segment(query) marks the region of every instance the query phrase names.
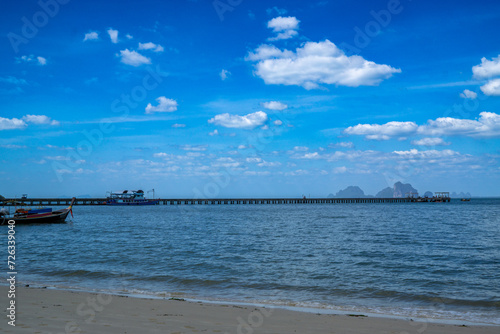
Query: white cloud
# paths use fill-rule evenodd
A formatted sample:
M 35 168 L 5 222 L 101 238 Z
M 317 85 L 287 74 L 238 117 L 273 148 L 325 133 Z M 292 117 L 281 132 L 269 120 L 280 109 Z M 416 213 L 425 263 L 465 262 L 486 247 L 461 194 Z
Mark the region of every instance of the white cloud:
M 176 123 L 171 126 L 174 128 L 182 128 L 186 127 L 186 124 L 182 124 Z
M 46 65 L 47 61 L 46 58 L 39 56 L 38 55 L 37 60 L 40 65 Z
M 434 138 L 426 137 L 428 138 L 423 138 L 419 140 L 415 140 L 411 142 L 412 145 L 419 146 L 443 146 L 450 145 L 450 143 L 446 142 L 441 138 Z
M 355 145 L 351 142 L 340 142 L 338 143 L 337 143 L 330 145 L 334 147 L 349 148 L 353 148 L 354 146 Z
M 481 64 L 472 67 L 473 76 L 477 79 L 485 79 L 490 78 L 496 76 L 500 76 L 500 54 L 498 57 L 494 58 L 490 61 L 483 57 L 481 60 Z
M 345 134 L 354 135 L 364 135 L 366 139 L 375 140 L 387 140 L 394 136 L 398 136 L 409 135 L 416 132 L 418 128 L 417 124 L 413 122 L 400 122 L 393 121 L 382 125 L 376 124 L 358 124 L 358 125 L 349 127 L 343 131 Z
M 300 151 L 304 152 L 309 150 L 309 148 L 304 146 L 296 146 L 292 149 L 295 151 Z
M 10 119 L 6 118 L 0 117 L 0 131 L 4 130 L 19 129 L 25 128 L 27 125 L 23 120 L 15 118 Z
M 249 157 L 251 158 L 246 158 L 246 162 L 251 163 L 258 163 L 262 162 L 262 159 L 258 157 Z
M 250 61 L 257 61 L 255 74 L 264 80 L 266 84 L 298 85 L 308 89 L 319 88 L 319 84 L 332 84 L 353 87 L 364 85 L 371 86 L 378 85 L 382 80 L 390 78 L 393 73 L 398 73 L 402 71 L 387 65 L 380 65 L 356 55 L 348 56 L 333 43 L 328 40 L 320 42 L 307 42 L 293 52 L 288 50 L 281 50 L 271 45 L 262 45 L 257 48 L 254 53 L 249 53 L 246 59 Z
M 491 96 L 500 96 L 500 79 L 493 79 L 484 85 L 480 87 L 481 91 L 486 95 Z
M 229 128 L 252 129 L 256 127 L 264 124 L 268 119 L 267 114 L 261 111 L 260 111 L 242 116 L 236 115 L 232 115 L 228 113 L 220 114 L 207 121 L 213 124 L 218 125 Z
M 110 27 L 107 31 L 108 34 L 110 38 L 111 42 L 115 44 L 118 43 L 118 31 L 111 28 Z
M 128 39 L 133 39 L 133 36 L 129 34 L 127 34 L 126 37 Z
M 320 159 L 321 157 L 321 155 L 317 152 L 313 152 L 311 153 L 307 153 L 300 157 L 297 158 L 304 159 Z
M 333 173 L 336 174 L 340 174 L 345 173 L 347 172 L 347 168 L 344 166 L 340 166 L 342 167 L 337 167 L 333 169 Z
M 155 44 L 151 42 L 147 42 L 149 43 L 139 43 L 139 45 L 138 49 L 141 50 L 151 50 L 154 52 L 163 52 L 164 50 L 163 46 Z
M 393 151 L 393 153 L 401 157 L 409 159 L 428 159 L 447 158 L 461 155 L 457 152 L 452 150 L 441 150 L 443 151 L 434 150 L 420 151 L 416 149 L 413 149 L 405 151 Z
M 219 133 L 217 129 L 216 128 L 213 132 L 209 132 L 210 137 L 211 136 L 215 136 L 219 135 Z
M 227 70 L 224 69 L 223 68 L 219 74 L 221 78 L 222 81 L 223 79 L 223 81 L 227 79 L 231 74 L 231 72 Z
M 288 105 L 278 101 L 269 101 L 271 102 L 266 102 L 262 103 L 263 107 L 267 109 L 274 110 L 283 110 L 288 108 Z
M 208 146 L 206 145 L 183 145 L 179 148 L 185 151 L 206 151 Z
M 30 123 L 40 125 L 57 125 L 61 124 L 59 122 L 55 120 L 51 120 L 51 118 L 47 116 L 43 115 L 25 115 L 27 116 L 23 116 L 22 121 L 23 119 L 26 123 Z
M 481 112 L 479 119 L 475 120 L 449 118 L 451 117 L 438 118 L 435 120 L 429 120 L 426 125 L 420 126 L 418 130 L 418 133 L 426 135 L 441 136 L 459 136 L 482 137 L 496 137 L 500 136 L 500 115 L 490 112 Z
M 28 147 L 24 145 L 8 144 L 6 145 L 0 145 L 0 147 L 8 149 L 27 149 Z
M 465 99 L 472 99 L 472 100 L 477 98 L 477 93 L 474 92 L 467 89 L 465 89 L 461 94 L 460 92 L 460 97 L 461 97 Z
M 366 139 L 387 140 L 393 137 L 398 137 L 415 135 L 434 136 L 459 136 L 480 137 L 484 138 L 489 137 L 500 137 L 500 115 L 492 112 L 481 112 L 479 119 L 475 120 L 465 119 L 459 119 L 448 117 L 437 118 L 436 120 L 428 120 L 426 124 L 418 126 L 415 122 L 390 122 L 381 125 L 377 124 L 359 124 L 355 126 L 349 127 L 343 131 L 344 134 L 353 135 L 363 135 Z
M 262 167 L 277 167 L 281 166 L 281 163 L 279 162 L 273 162 L 263 161 L 259 163 L 258 162 L 257 166 Z
M 18 58 L 17 57 L 17 62 L 37 63 L 40 65 L 46 65 L 47 61 L 46 58 L 40 56 L 28 55 L 30 56 L 25 55 Z
M 300 21 L 293 17 L 284 17 L 280 16 L 272 19 L 268 23 L 268 28 L 272 29 L 278 35 L 267 40 L 273 41 L 280 40 L 289 39 L 297 35 L 298 33 L 297 31 Z
M 256 48 L 254 53 L 250 52 L 245 59 L 249 61 L 261 61 L 272 58 L 291 58 L 295 56 L 295 53 L 291 51 L 285 49 L 283 51 L 272 45 L 263 44 Z
M 277 120 L 273 122 L 276 126 L 280 126 L 284 123 L 280 120 Z
M 130 51 L 127 49 L 120 51 L 121 61 L 122 63 L 133 66 L 137 67 L 142 65 L 145 64 L 151 64 L 151 59 L 144 56 L 135 51 Z
M 158 103 L 158 105 L 156 106 L 152 106 L 151 102 L 150 104 L 149 102 L 145 109 L 146 114 L 150 114 L 154 112 L 172 112 L 177 110 L 178 104 L 175 100 L 164 97 L 166 96 L 161 96 L 156 99 Z
M 97 40 L 99 39 L 98 32 L 93 31 L 93 32 L 86 33 L 84 37 L 83 41 L 92 40 Z

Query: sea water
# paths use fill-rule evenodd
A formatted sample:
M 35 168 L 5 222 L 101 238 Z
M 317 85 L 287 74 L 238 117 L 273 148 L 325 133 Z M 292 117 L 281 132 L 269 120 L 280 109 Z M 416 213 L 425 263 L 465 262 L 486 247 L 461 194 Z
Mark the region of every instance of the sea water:
M 367 313 L 421 319 L 500 324 L 500 199 L 474 199 L 470 202 L 432 203 L 312 204 L 167 205 L 139 207 L 74 206 L 74 218 L 68 217 L 68 224 L 16 226 L 16 267 L 21 284 L 165 298 L 178 297 L 212 301 L 253 303 L 314 309 L 320 312 Z M 7 246 L 7 229 L 0 227 L 1 238 Z

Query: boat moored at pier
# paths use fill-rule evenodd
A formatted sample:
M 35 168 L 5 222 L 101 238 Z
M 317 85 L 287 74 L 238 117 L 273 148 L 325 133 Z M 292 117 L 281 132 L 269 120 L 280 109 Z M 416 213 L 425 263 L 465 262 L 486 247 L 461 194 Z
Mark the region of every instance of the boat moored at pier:
M 106 201 L 105 205 L 154 205 L 158 204 L 159 200 L 151 199 L 151 200 L 144 198 L 144 191 L 140 190 L 134 191 L 136 190 L 126 190 L 118 192 L 111 192 Z

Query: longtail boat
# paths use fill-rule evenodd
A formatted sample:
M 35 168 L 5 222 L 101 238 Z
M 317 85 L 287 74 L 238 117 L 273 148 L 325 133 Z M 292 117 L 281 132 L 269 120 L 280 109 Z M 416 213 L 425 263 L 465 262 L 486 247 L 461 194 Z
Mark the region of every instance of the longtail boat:
M 76 199 L 73 196 L 70 206 L 64 209 L 53 211 L 50 209 L 37 209 L 31 210 L 23 209 L 19 209 L 12 215 L 7 214 L 5 211 L 0 211 L 0 225 L 7 225 L 9 221 L 15 221 L 15 224 L 36 224 L 59 223 L 64 223 L 66 218 L 70 212 L 73 217 L 72 207 Z

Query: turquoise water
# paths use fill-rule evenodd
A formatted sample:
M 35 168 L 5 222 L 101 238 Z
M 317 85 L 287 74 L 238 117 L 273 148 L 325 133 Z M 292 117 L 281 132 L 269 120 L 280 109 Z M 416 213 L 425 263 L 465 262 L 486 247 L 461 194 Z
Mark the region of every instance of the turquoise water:
M 65 288 L 168 297 L 172 296 L 208 300 L 258 303 L 319 308 L 333 312 L 338 311 L 377 313 L 395 316 L 441 319 L 500 324 L 500 199 L 478 199 L 471 202 L 376 204 L 194 205 L 138 207 L 108 207 L 76 206 L 71 224 L 58 225 L 16 226 L 18 279 L 21 283 Z M 0 230 L 5 244 L 7 228 Z

